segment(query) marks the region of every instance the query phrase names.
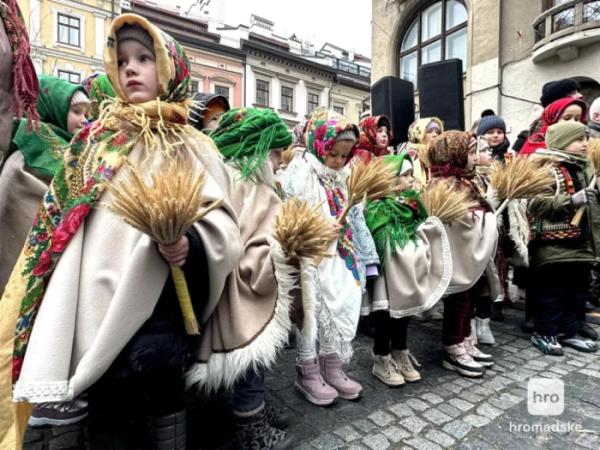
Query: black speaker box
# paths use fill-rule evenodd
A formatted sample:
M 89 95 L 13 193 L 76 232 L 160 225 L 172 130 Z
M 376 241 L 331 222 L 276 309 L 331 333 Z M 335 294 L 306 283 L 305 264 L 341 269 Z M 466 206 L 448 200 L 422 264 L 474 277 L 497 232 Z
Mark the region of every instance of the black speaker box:
M 385 115 L 390 119 L 392 126 L 393 140 L 390 144 L 395 145 L 408 140 L 408 128 L 415 119 L 414 104 L 414 87 L 411 82 L 392 76 L 387 76 L 377 81 L 371 88 L 371 110 L 373 116 L 381 115 Z
M 422 65 L 418 71 L 419 103 L 419 117 L 427 117 L 436 116 L 443 120 L 445 130 L 464 130 L 464 105 L 462 60 L 458 59 L 449 60 Z

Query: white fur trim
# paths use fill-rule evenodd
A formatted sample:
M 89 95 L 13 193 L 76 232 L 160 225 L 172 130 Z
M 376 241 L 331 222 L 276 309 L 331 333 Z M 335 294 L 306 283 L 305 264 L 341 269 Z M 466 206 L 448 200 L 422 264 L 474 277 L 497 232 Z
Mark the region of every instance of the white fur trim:
M 290 310 L 292 303 L 292 292 L 298 285 L 298 270 L 287 262 L 287 257 L 276 240 L 269 239 L 271 255 L 277 281 L 277 297 L 274 315 L 259 335 L 251 342 L 245 346 L 226 353 L 213 353 L 207 363 L 195 363 L 185 374 L 186 387 L 190 388 L 196 384 L 202 391 L 213 392 L 221 388 L 231 389 L 237 380 L 247 372 L 249 368 L 268 367 L 274 363 L 278 353 L 288 340 L 291 327 Z
M 16 402 L 26 401 L 31 403 L 52 402 L 58 402 L 71 400 L 73 397 L 73 392 L 69 385 L 68 381 L 58 381 L 56 382 L 51 382 L 29 383 L 25 384 L 17 382 L 13 390 L 13 400 Z
M 527 217 L 527 202 L 524 200 L 512 200 L 508 205 L 509 232 L 508 233 L 515 246 L 515 248 L 521 260 L 519 265 L 526 267 L 529 265 L 529 257 L 528 246 L 530 238 L 530 226 Z
M 317 278 L 316 273 L 316 269 L 311 263 L 302 261 L 300 277 L 302 301 L 303 313 L 303 322 L 301 332 L 307 342 L 315 342 L 317 338 L 317 327 L 315 306 L 314 301 L 316 289 L 317 289 L 314 283 Z

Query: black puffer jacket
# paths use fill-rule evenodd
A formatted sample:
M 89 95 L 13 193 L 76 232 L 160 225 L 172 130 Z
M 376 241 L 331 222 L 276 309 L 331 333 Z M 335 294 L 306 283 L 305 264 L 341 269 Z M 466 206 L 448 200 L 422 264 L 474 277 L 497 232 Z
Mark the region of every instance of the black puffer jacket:
M 194 339 L 186 334 L 175 288 L 172 278 L 169 276 L 156 306 L 151 317 L 147 320 L 130 341 L 113 364 L 111 371 L 118 378 L 127 378 L 133 375 L 139 375 L 150 376 L 155 373 L 162 373 L 171 369 L 182 369 L 187 363 L 190 357 Z M 192 301 L 198 318 L 200 314 L 200 306 L 207 300 L 209 293 L 209 285 L 208 268 L 205 250 L 200 237 L 193 227 L 186 234 L 190 244 L 189 255 L 183 268 Z

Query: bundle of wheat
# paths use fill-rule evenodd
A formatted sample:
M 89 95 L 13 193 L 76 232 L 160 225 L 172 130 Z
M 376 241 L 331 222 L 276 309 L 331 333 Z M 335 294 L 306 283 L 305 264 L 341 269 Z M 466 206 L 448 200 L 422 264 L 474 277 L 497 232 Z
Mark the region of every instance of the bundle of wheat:
M 331 242 L 338 237 L 338 226 L 334 223 L 323 217 L 319 210 L 321 205 L 311 209 L 307 202 L 293 198 L 283 204 L 282 208 L 275 221 L 274 234 L 275 239 L 279 242 L 285 254 L 290 257 L 311 259 L 314 261 L 318 261 L 327 255 L 327 250 Z
M 368 163 L 362 160 L 357 161 L 351 168 L 351 172 L 347 180 L 348 196 L 348 203 L 337 220 L 341 225 L 345 220 L 348 213 L 351 208 L 362 201 L 367 199 L 372 200 L 385 197 L 389 195 L 395 190 L 396 176 L 394 169 L 381 158 L 377 158 Z
M 552 187 L 554 180 L 552 173 L 547 166 L 529 158 L 516 158 L 509 162 L 503 164 L 499 162 L 494 163 L 491 170 L 490 184 L 495 190 L 498 196 L 503 202 L 496 212 L 499 215 L 507 205 L 510 200 L 517 199 L 525 199 L 552 194 Z
M 449 180 L 445 179 L 441 179 L 429 183 L 426 189 L 422 194 L 423 203 L 429 215 L 438 217 L 444 223 L 449 223 L 461 219 L 467 214 L 469 210 L 477 206 L 477 202 L 470 199 L 468 194 L 455 188 Z
M 588 159 L 593 167 L 595 174 L 592 179 L 588 188 L 592 188 L 596 186 L 597 179 L 600 174 L 600 139 L 591 139 L 589 142 L 587 152 Z M 585 211 L 585 206 L 581 206 L 577 211 L 572 220 L 571 224 L 578 227 Z
M 290 147 L 282 152 L 282 164 L 285 168 L 286 167 L 290 164 L 296 154 L 294 148 Z
M 204 169 L 199 170 L 182 158 L 177 158 L 170 161 L 166 161 L 162 167 L 151 175 L 149 184 L 139 170 L 127 161 L 122 179 L 108 185 L 108 189 L 112 195 L 111 201 L 106 206 L 133 227 L 148 235 L 155 241 L 161 244 L 172 244 L 177 242 L 191 226 L 210 211 L 220 206 L 222 199 L 207 205 L 202 196 L 206 175 Z M 199 334 L 199 326 L 194 313 L 184 273 L 180 267 L 169 265 L 176 289 L 187 333 L 193 335 Z

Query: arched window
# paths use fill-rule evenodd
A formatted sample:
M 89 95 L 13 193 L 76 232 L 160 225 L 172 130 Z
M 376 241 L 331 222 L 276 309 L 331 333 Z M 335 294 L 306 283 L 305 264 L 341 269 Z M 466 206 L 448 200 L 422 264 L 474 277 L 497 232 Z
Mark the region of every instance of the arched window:
M 401 41 L 399 59 L 399 74 L 400 78 L 410 81 L 416 86 L 417 82 L 417 70 L 420 65 L 447 59 L 458 58 L 463 61 L 463 68 L 466 69 L 467 59 L 467 24 L 468 16 L 466 8 L 462 1 L 454 0 L 443 0 L 429 4 L 420 10 L 402 36 Z

